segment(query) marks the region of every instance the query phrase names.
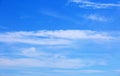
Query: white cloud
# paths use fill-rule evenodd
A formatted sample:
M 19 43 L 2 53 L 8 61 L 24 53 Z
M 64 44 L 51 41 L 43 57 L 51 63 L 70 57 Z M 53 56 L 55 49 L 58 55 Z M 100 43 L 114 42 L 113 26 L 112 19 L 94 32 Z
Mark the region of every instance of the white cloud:
M 42 38 L 42 35 L 41 37 L 37 36 L 32 36 L 36 33 L 32 33 L 30 36 L 28 31 L 28 33 L 26 32 L 21 32 L 24 34 L 20 34 L 20 32 L 14 32 L 16 33 L 12 33 L 1 35 L 0 36 L 0 42 L 14 43 L 24 43 L 31 44 L 44 45 L 57 45 L 62 44 L 62 45 L 71 43 L 70 42 L 70 41 L 63 39 L 59 39 L 53 38 L 55 39 L 51 38 Z
M 84 17 L 93 21 L 103 21 L 101 22 L 107 21 L 107 18 L 103 16 L 92 14 L 91 14 L 87 16 Z
M 76 59 L 71 59 L 67 58 L 63 59 L 52 59 L 48 58 L 44 59 L 40 59 L 26 58 L 13 59 L 1 58 L 0 59 L 0 66 L 9 67 L 9 66 L 16 67 L 20 67 L 18 66 L 23 67 L 44 67 L 59 68 L 79 68 L 87 65 L 88 67 L 88 65 L 83 62 L 83 61 Z
M 70 74 L 83 73 L 102 73 L 106 71 L 100 70 L 53 70 L 53 72 L 58 72 Z
M 50 10 L 44 10 L 39 13 L 41 13 L 45 15 L 50 16 L 52 17 L 61 19 L 65 20 L 69 19 L 67 17 L 62 15 L 63 14 L 60 14 L 57 12 Z
M 41 51 L 39 51 L 34 47 L 30 47 L 32 48 L 28 48 L 22 49 L 22 50 L 20 55 L 30 57 L 35 57 L 43 56 L 47 56 L 51 55 Z
M 29 32 L 25 31 L 17 32 L 11 32 L 1 33 L 0 36 L 0 42 L 13 43 L 25 43 L 30 44 L 45 45 L 62 45 L 73 44 L 71 43 L 75 40 L 83 39 L 98 40 L 96 39 L 103 40 L 109 40 L 113 38 L 107 34 L 109 33 L 104 32 L 100 32 L 88 30 L 58 30 L 52 31 L 46 30 L 42 30 L 40 31 L 33 31 Z
M 120 3 L 98 3 L 87 0 L 70 0 L 70 2 L 72 2 L 78 4 L 79 7 L 86 8 L 97 8 L 95 9 L 105 8 L 116 7 L 120 7 Z
M 63 20 L 75 23 L 76 24 L 79 22 L 73 18 L 72 18 L 68 16 L 55 11 L 49 10 L 42 10 L 40 13 L 51 17 Z
M 15 59 L 1 58 L 0 59 L 0 66 L 7 66 L 5 67 L 12 66 L 21 66 L 26 67 L 24 66 L 29 66 L 34 67 L 32 66 L 37 66 L 41 65 L 42 67 L 43 63 L 39 60 L 29 58 L 25 58 Z
M 20 51 L 20 54 L 17 55 L 33 58 L 51 58 L 51 57 L 56 59 L 57 58 L 67 58 L 62 54 L 58 54 L 47 52 L 42 51 L 37 49 L 38 48 L 33 47 L 27 48 L 26 48 L 18 50 Z
M 91 65 L 92 62 L 87 61 L 89 62 L 87 62 L 81 59 L 77 59 L 67 58 L 45 58 L 41 59 L 37 58 L 39 59 L 29 58 L 22 58 L 14 59 L 4 58 L 0 58 L 0 66 L 3 67 L 3 66 L 6 67 L 41 67 L 56 68 L 76 68 L 87 67 L 92 66 L 99 65 L 101 64 L 97 63 Z
M 99 70 L 83 70 L 80 72 L 89 73 L 103 73 L 105 71 Z
M 57 54 L 49 53 L 36 50 L 36 48 L 32 47 L 30 48 L 26 48 L 25 50 L 21 51 L 20 55 L 19 53 L 20 57 L 21 58 L 3 58 L 5 57 L 0 58 L 0 66 L 3 67 L 40 67 L 55 68 L 77 68 L 86 67 L 100 65 L 104 66 L 103 62 L 106 63 L 105 65 L 107 64 L 106 61 L 102 60 L 95 60 L 97 59 L 90 60 L 78 58 L 71 58 L 65 55 Z

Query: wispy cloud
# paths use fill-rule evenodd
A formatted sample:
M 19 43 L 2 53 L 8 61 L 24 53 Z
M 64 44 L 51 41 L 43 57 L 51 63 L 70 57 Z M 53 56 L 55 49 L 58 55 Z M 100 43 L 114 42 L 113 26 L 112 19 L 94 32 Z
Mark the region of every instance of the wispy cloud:
M 56 18 L 65 20 L 69 18 L 65 16 L 61 14 L 60 14 L 57 12 L 49 10 L 43 10 L 41 11 L 40 12 L 40 13 L 45 15 L 50 16 Z
M 27 45 L 31 44 L 35 46 L 36 45 L 42 45 L 46 46 L 51 45 L 74 45 L 75 43 L 76 42 L 85 40 L 89 40 L 91 41 L 96 40 L 102 42 L 99 40 L 110 40 L 114 39 L 114 37 L 110 35 L 106 32 L 93 31 L 89 30 L 52 30 L 54 31 L 48 30 L 42 30 L 38 31 L 27 31 L 9 32 L 1 33 L 0 36 L 0 42 L 4 43 L 23 43 L 24 45 L 28 44 Z M 57 68 L 77 68 L 93 66 L 101 65 L 103 66 L 107 64 L 108 63 L 104 60 L 100 59 L 101 60 L 94 59 L 80 58 L 74 58 L 63 54 L 59 54 L 49 53 L 49 51 L 46 52 L 44 51 L 39 50 L 35 47 L 31 47 L 29 48 L 20 48 L 22 49 L 18 48 L 21 50 L 19 54 L 17 52 L 17 55 L 21 56 L 18 58 L 12 57 L 14 58 L 4 57 L 4 56 L 0 58 L 0 66 L 7 67 L 26 67 L 40 67 Z M 19 44 L 21 45 L 23 44 Z
M 30 57 L 35 57 L 44 56 L 48 56 L 50 54 L 43 53 L 45 52 L 37 51 L 38 50 L 34 47 L 29 48 L 25 49 L 27 48 L 23 49 L 20 50 L 22 50 L 20 55 Z
M 54 68 L 80 68 L 87 65 L 88 67 L 88 64 L 81 61 L 82 60 L 74 59 L 59 59 L 55 60 L 57 59 L 53 60 L 55 59 L 49 59 L 51 58 L 47 59 L 47 58 L 43 60 L 41 59 L 26 58 L 13 59 L 1 58 L 0 59 L 0 66 L 2 66 L 6 67 L 4 66 L 8 67 L 12 66 L 13 67 L 20 67 L 18 66 L 25 67 L 46 67 L 51 68 L 49 67 Z
M 100 70 L 53 70 L 53 72 L 58 72 L 70 74 L 74 74 L 79 73 L 77 74 L 82 73 L 104 73 L 106 71 Z
M 42 55 L 40 51 L 37 51 L 35 47 L 30 47 L 32 48 L 26 48 L 26 50 L 24 50 L 20 53 L 21 57 L 19 58 L 11 58 L 13 59 L 5 57 L 0 58 L 0 66 L 3 67 L 1 66 L 8 67 L 40 67 L 55 68 L 77 68 L 86 67 L 100 65 L 104 66 L 103 65 L 102 63 L 106 61 L 102 60 L 97 60 L 93 59 L 95 60 L 90 60 L 79 58 L 71 58 L 64 55 L 50 53 L 44 52 L 42 52 Z M 31 54 L 32 53 L 34 54 Z
M 90 15 L 85 16 L 85 18 L 93 21 L 99 21 L 104 22 L 108 20 L 106 17 L 94 14 L 90 14 Z
M 78 20 L 76 20 L 76 19 L 66 15 L 66 14 L 59 13 L 58 11 L 48 10 L 44 10 L 40 11 L 41 14 L 52 17 L 58 19 L 66 21 L 68 21 L 72 22 L 76 24 L 79 24 Z
M 40 31 L 34 31 L 26 32 L 28 31 L 13 32 L 9 32 L 1 33 L 0 36 L 0 42 L 13 43 L 25 43 L 30 44 L 45 45 L 62 45 L 71 44 L 73 42 L 77 40 L 84 39 L 97 40 L 95 39 L 104 40 L 109 40 L 114 38 L 107 33 L 105 32 L 100 32 L 88 30 L 58 30 L 52 31 L 46 30 L 42 30 Z
M 0 37 L 0 42 L 15 43 L 25 43 L 30 44 L 45 45 L 55 45 L 64 44 L 62 45 L 67 44 L 71 43 L 69 41 L 65 39 L 61 39 L 53 38 L 49 36 L 45 36 L 44 32 L 40 31 L 42 32 L 39 33 L 35 32 L 37 33 L 33 32 L 10 32 L 5 34 L 1 34 Z
M 69 0 L 70 2 L 75 3 L 80 7 L 83 8 L 91 8 L 100 9 L 107 8 L 116 7 L 120 7 L 120 3 L 99 3 L 93 2 L 89 0 Z

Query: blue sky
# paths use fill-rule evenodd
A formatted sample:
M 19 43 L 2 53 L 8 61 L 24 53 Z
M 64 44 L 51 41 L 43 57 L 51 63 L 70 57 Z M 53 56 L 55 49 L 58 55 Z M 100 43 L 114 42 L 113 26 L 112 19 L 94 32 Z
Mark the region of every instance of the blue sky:
M 119 13 L 120 11 L 120 1 L 118 0 L 61 0 L 0 0 L 0 76 L 81 76 L 119 76 L 120 74 L 120 60 L 119 62 L 120 56 L 120 25 L 119 27 L 120 21 L 119 22 L 120 17 Z

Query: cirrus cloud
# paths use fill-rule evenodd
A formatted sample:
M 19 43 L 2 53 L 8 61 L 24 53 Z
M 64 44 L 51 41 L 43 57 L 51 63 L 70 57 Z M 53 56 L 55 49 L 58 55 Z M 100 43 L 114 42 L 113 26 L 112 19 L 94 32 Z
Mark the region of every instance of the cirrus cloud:
M 94 60 L 89 59 L 77 58 L 72 58 L 67 56 L 63 54 L 50 53 L 37 50 L 35 47 L 30 47 L 32 48 L 27 48 L 22 51 L 18 54 L 21 56 L 18 58 L 16 58 L 12 57 L 14 58 L 2 57 L 0 59 L 0 66 L 3 67 L 9 67 L 7 68 L 12 67 L 40 67 L 55 68 L 79 68 L 93 66 L 99 65 L 103 66 L 107 64 L 107 62 L 106 61 L 102 59 L 103 60 L 98 60 L 94 59 Z
M 40 31 L 23 31 L 13 32 L 9 32 L 1 33 L 0 36 L 0 42 L 11 43 L 24 43 L 29 44 L 44 45 L 63 45 L 72 44 L 74 41 L 79 40 L 87 39 L 92 40 L 98 40 L 96 39 L 103 40 L 110 40 L 114 38 L 111 36 L 106 32 L 100 32 L 88 30 L 56 30 L 52 31 L 48 30 L 42 30 Z
M 81 8 L 89 8 L 102 9 L 114 7 L 120 7 L 120 3 L 99 3 L 93 2 L 89 0 L 69 0 L 70 2 L 75 3 Z

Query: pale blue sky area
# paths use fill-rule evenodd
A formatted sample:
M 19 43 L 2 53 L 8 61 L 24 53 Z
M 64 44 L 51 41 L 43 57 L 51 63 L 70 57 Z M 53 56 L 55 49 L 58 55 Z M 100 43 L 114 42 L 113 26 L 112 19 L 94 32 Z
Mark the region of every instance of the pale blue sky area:
M 118 0 L 61 0 L 0 0 L 0 76 L 120 76 L 120 38 L 120 14 L 119 16 L 120 10 L 120 1 Z

